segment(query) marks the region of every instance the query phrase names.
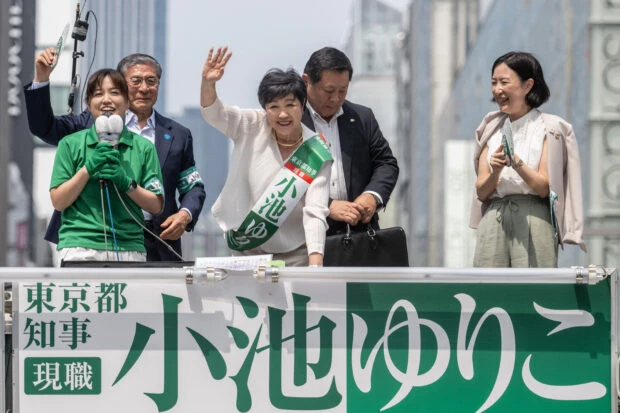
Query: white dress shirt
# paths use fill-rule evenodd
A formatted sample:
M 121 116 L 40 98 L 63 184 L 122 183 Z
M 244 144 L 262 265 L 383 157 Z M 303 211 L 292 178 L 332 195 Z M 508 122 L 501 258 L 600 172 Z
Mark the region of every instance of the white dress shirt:
M 330 198 L 333 200 L 341 200 L 348 201 L 348 196 L 343 166 L 338 123 L 338 118 L 344 114 L 342 106 L 328 122 L 312 108 L 308 101 L 306 104 L 310 112 L 315 128 L 316 132 L 322 134 L 325 138 L 333 158 L 330 185 Z M 378 200 L 377 207 L 384 204 L 381 195 L 374 191 L 364 191 L 364 193 L 370 193 Z
M 315 111 L 309 103 L 307 103 L 315 128 L 316 132 L 322 134 L 325 138 L 333 158 L 331 170 L 331 176 L 329 188 L 329 195 L 331 199 L 338 200 L 348 200 L 348 196 L 347 192 L 343 166 L 339 132 L 337 120 L 344 113 L 341 106 L 337 112 L 328 122 Z

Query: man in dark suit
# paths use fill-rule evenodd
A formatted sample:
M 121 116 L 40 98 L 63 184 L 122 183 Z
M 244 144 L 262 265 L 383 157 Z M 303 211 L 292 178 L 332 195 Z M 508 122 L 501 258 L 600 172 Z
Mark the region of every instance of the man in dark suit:
M 167 242 L 161 242 L 145 231 L 145 243 L 148 261 L 175 261 L 181 259 L 182 254 L 180 237 L 186 231 L 191 231 L 196 224 L 206 196 L 203 182 L 196 168 L 193 153 L 193 139 L 190 131 L 180 124 L 158 113 L 153 107 L 157 99 L 162 70 L 160 65 L 153 57 L 143 54 L 133 54 L 122 59 L 117 68 L 125 77 L 128 84 L 130 105 L 125 118 L 126 125 L 129 130 L 146 138 L 155 144 L 162 171 L 165 200 L 164 211 L 156 217 L 145 214 L 147 228 Z M 35 75 L 33 83 L 24 86 L 29 127 L 33 134 L 49 144 L 56 145 L 63 137 L 92 125 L 94 121 L 89 111 L 85 111 L 78 115 L 54 116 L 50 101 L 49 77 L 53 69 L 52 65 L 58 57 L 54 55 L 54 48 L 47 48 L 35 58 Z M 44 239 L 57 243 L 57 232 L 60 225 L 60 215 L 56 210 Z M 178 190 L 180 207 L 175 199 Z
M 375 229 L 379 229 L 377 210 L 386 205 L 397 181 L 399 169 L 388 143 L 382 133 L 371 109 L 345 100 L 349 84 L 353 71 L 350 61 L 344 53 L 335 48 L 325 47 L 313 53 L 306 64 L 302 77 L 307 87 L 308 101 L 301 121 L 311 129 L 324 135 L 334 158 L 331 174 L 328 225 L 328 235 L 340 233 L 346 230 L 346 223 L 350 224 L 353 231 L 363 231 L 369 222 Z

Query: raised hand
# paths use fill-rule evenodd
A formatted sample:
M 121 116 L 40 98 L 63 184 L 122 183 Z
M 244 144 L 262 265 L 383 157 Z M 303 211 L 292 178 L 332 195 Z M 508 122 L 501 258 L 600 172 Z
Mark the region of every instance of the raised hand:
M 49 47 L 38 54 L 35 59 L 35 67 L 34 82 L 44 82 L 49 81 L 50 75 L 54 68 L 51 66 L 57 61 L 58 57 L 55 54 L 55 47 Z
M 232 55 L 232 52 L 228 52 L 228 47 L 218 47 L 214 54 L 214 48 L 210 48 L 207 58 L 203 67 L 202 75 L 203 81 L 212 82 L 216 82 L 220 80 L 224 73 L 224 69 L 228 61 Z

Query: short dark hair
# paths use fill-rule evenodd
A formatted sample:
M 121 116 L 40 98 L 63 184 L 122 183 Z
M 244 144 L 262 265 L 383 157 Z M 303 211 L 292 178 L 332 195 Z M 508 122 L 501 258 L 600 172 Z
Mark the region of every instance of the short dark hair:
M 121 72 L 111 68 L 104 68 L 93 73 L 88 80 L 86 91 L 86 102 L 89 103 L 98 87 L 99 89 L 103 81 L 106 77 L 109 77 L 115 87 L 119 89 L 126 101 L 129 101 L 128 88 L 125 78 Z
M 525 52 L 518 52 L 512 51 L 503 55 L 496 59 L 492 67 L 492 74 L 497 65 L 502 63 L 506 64 L 509 68 L 516 72 L 522 82 L 531 78 L 534 82 L 533 86 L 525 98 L 527 104 L 533 108 L 537 108 L 547 101 L 550 96 L 550 91 L 545 81 L 543 71 L 541 66 L 537 59 L 532 54 Z
M 264 76 L 259 85 L 258 92 L 258 98 L 260 105 L 264 108 L 269 103 L 276 99 L 285 97 L 292 93 L 297 100 L 304 106 L 307 98 L 307 92 L 306 87 L 300 75 L 294 69 L 290 68 L 285 71 L 275 68 L 268 71 Z
M 314 52 L 310 57 L 304 68 L 304 72 L 308 77 L 310 82 L 314 84 L 320 81 L 324 70 L 331 70 L 339 72 L 348 71 L 349 75 L 349 81 L 352 78 L 353 70 L 350 60 L 342 51 L 332 47 L 325 47 Z
M 162 73 L 162 68 L 158 61 L 150 55 L 139 53 L 135 53 L 129 55 L 125 57 L 118 63 L 117 68 L 118 71 L 125 75 L 129 67 L 134 66 L 139 64 L 143 64 L 151 66 L 155 69 L 156 73 L 158 79 L 161 79 Z

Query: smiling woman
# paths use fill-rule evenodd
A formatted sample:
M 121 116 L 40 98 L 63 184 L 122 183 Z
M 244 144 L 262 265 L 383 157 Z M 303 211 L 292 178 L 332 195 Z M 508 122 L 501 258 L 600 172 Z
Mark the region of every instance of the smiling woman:
M 305 86 L 298 74 L 292 69 L 286 72 L 278 69 L 271 69 L 264 77 L 259 87 L 258 94 L 259 102 L 265 110 L 268 124 L 271 128 L 271 135 L 277 144 L 282 159 L 286 159 L 299 147 L 303 140 L 303 131 L 301 120 L 306 99 Z
M 143 233 L 140 224 L 144 225 L 142 209 L 157 215 L 163 207 L 162 182 L 161 172 L 154 146 L 149 142 L 128 131 L 122 121 L 129 106 L 129 93 L 125 78 L 120 72 L 112 69 L 102 69 L 92 75 L 87 83 L 86 98 L 89 110 L 96 121 L 92 127 L 67 136 L 60 141 L 55 159 L 50 186 L 50 197 L 55 208 L 62 212 L 62 224 L 59 231 L 58 251 L 61 260 L 96 260 L 146 261 Z M 98 135 L 103 132 L 114 132 L 99 130 L 110 115 L 118 115 L 118 131 L 122 129 L 114 146 L 105 142 L 99 142 Z
M 487 267 L 557 267 L 558 245 L 564 242 L 577 244 L 586 250 L 582 237 L 581 175 L 578 149 L 572 126 L 558 116 L 543 113 L 537 109 L 551 96 L 540 65 L 533 55 L 523 52 L 510 52 L 496 59 L 492 67 L 492 92 L 494 101 L 498 104 L 499 111 L 488 113 L 476 132 L 477 145 L 474 159 L 477 174 L 476 195 L 472 207 L 472 227 L 478 229 L 474 266 Z
M 258 87 L 258 98 L 263 109 L 253 110 L 227 106 L 218 99 L 215 85 L 222 77 L 227 63 L 231 56 L 226 47 L 215 50 L 211 49 L 203 68 L 200 100 L 204 119 L 232 139 L 234 146 L 227 181 L 212 209 L 213 215 L 226 235 L 228 245 L 234 255 L 273 254 L 274 259 L 284 260 L 287 266 L 322 265 L 328 212 L 329 178 L 331 167 L 331 157 L 323 140 L 300 122 L 307 96 L 304 81 L 294 70 L 272 69 L 265 74 Z

